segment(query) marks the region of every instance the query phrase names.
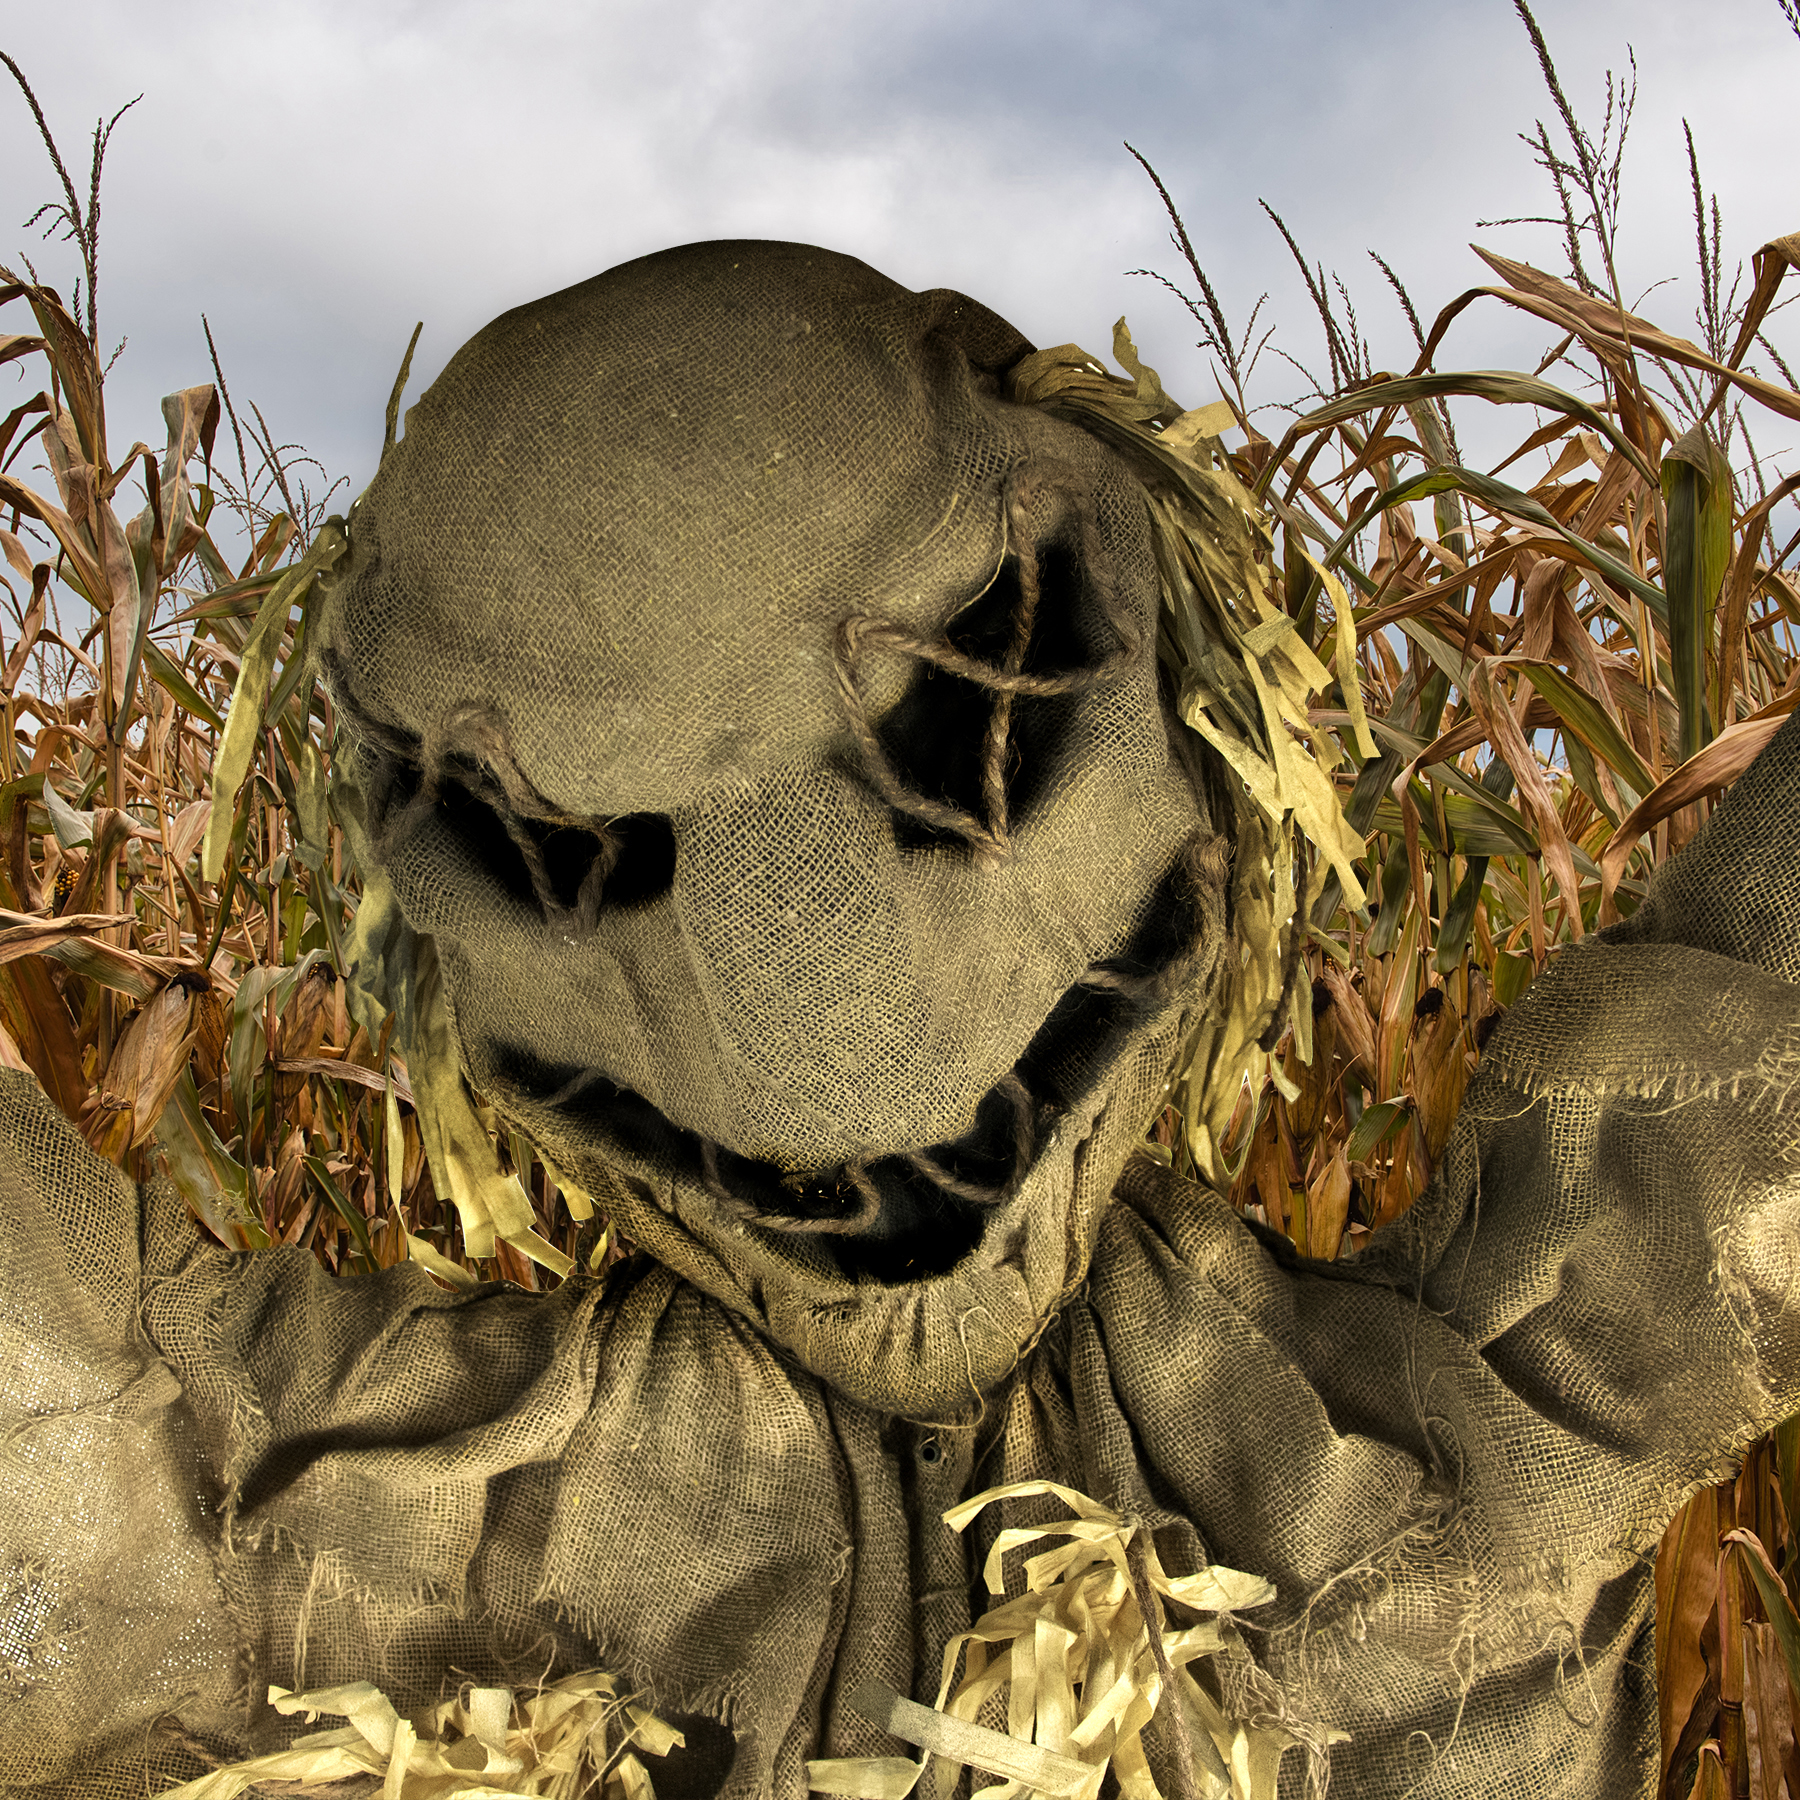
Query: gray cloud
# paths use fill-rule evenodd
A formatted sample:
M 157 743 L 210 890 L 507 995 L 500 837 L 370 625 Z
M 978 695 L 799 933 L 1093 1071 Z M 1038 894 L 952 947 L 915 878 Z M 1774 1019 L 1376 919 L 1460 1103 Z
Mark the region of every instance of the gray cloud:
M 1173 390 L 1198 403 L 1212 394 L 1191 324 L 1172 297 L 1125 272 L 1146 265 L 1181 275 L 1156 196 L 1120 144 L 1127 136 L 1154 160 L 1175 192 L 1236 324 L 1264 289 L 1291 354 L 1318 364 L 1319 334 L 1288 254 L 1255 203 L 1266 195 L 1315 257 L 1345 274 L 1380 363 L 1410 360 L 1411 336 L 1366 250 L 1387 254 L 1427 314 L 1482 274 L 1467 248 L 1476 218 L 1543 209 L 1542 185 L 1516 135 L 1548 108 L 1527 43 L 1504 0 L 1368 5 L 1281 0 L 1252 9 L 1160 0 L 757 4 L 678 0 L 613 4 L 190 4 L 152 14 L 120 0 L 89 0 L 76 54 L 48 13 L 15 16 L 3 44 L 29 72 L 72 162 L 95 115 L 145 91 L 114 139 L 103 221 L 102 332 L 132 340 L 112 380 L 111 427 L 120 444 L 155 435 L 159 394 L 208 376 L 198 314 L 210 315 L 235 393 L 358 488 L 372 470 L 386 390 L 414 319 L 425 317 L 418 384 L 493 313 L 665 244 L 712 236 L 791 236 L 854 252 L 910 285 L 964 287 L 1044 343 L 1075 339 L 1103 352 L 1121 311 Z M 1702 36 L 1675 0 L 1544 2 L 1539 11 L 1577 106 L 1596 115 L 1601 73 L 1636 43 L 1643 82 L 1625 208 L 1628 286 L 1679 276 L 1646 304 L 1673 329 L 1692 329 L 1692 235 L 1679 118 L 1694 122 L 1709 181 L 1722 192 L 1733 257 L 1797 223 L 1787 212 L 1784 94 L 1800 51 L 1770 0 L 1716 4 Z M 0 141 L 13 226 L 54 189 L 23 104 L 0 94 Z M 1543 333 L 1491 307 L 1459 326 L 1448 359 L 1490 365 L 1533 357 Z M 1479 234 L 1513 254 L 1560 266 L 1553 232 L 1520 227 Z M 66 282 L 69 257 L 11 231 L 51 277 Z M 1271 362 L 1260 385 L 1270 399 L 1298 392 L 1299 376 Z

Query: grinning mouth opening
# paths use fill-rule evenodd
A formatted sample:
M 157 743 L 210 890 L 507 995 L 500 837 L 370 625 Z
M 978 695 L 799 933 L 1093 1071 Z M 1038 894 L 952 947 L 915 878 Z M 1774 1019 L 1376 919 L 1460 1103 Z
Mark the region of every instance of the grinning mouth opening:
M 1102 1087 L 1131 1038 L 1187 991 L 1217 943 L 1207 930 L 1207 895 L 1198 839 L 1169 871 L 1139 931 L 1122 955 L 1093 966 L 1062 994 L 1015 1064 L 981 1097 L 971 1129 L 953 1140 L 796 1175 L 722 1146 L 670 1120 L 652 1102 L 595 1069 L 547 1066 L 520 1045 L 500 1054 L 490 1086 L 505 1110 L 556 1121 L 555 1136 L 577 1136 L 603 1158 L 635 1171 L 650 1167 L 709 1193 L 721 1215 L 806 1240 L 851 1278 L 895 1286 L 946 1274 L 979 1249 L 995 1213 L 1017 1194 L 1036 1167 L 1051 1126 Z

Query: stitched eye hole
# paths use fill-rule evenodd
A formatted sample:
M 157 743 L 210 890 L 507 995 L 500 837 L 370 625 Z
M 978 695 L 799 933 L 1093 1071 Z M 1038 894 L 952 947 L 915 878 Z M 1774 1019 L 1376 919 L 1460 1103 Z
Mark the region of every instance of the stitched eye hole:
M 422 772 L 411 754 L 365 746 L 363 758 L 370 830 L 392 856 L 429 815 L 470 864 L 486 870 L 509 898 L 534 908 L 564 930 L 572 914 L 582 929 L 591 929 L 601 909 L 638 907 L 671 890 L 678 851 L 673 825 L 666 815 L 641 813 L 583 822 L 503 812 L 502 787 L 486 768 L 456 755 L 447 760 L 426 803 Z
M 915 792 L 980 818 L 985 812 L 982 779 L 986 737 L 996 697 L 977 682 L 921 662 L 902 697 L 876 727 L 876 735 L 898 778 Z M 1052 542 L 1037 547 L 1040 596 L 1022 666 L 1025 673 L 1048 674 L 1081 667 L 1104 653 L 1085 598 L 1083 570 L 1073 548 Z M 1005 767 L 1007 814 L 1015 821 L 1027 818 L 1056 770 L 1056 749 L 1081 698 L 1077 695 L 1019 696 L 1013 702 Z M 1006 655 L 1021 604 L 1018 558 L 1008 555 L 995 581 L 957 613 L 943 635 L 970 656 L 998 665 Z M 895 809 L 896 842 L 905 850 L 958 841 L 955 834 Z
M 677 844 L 670 819 L 660 814 L 633 814 L 606 820 L 598 830 L 569 823 L 526 818 L 519 823 L 537 847 L 547 887 L 556 904 L 567 912 L 579 911 L 585 896 L 592 905 L 591 881 L 600 879 L 597 910 L 637 907 L 668 891 L 673 884 Z M 504 820 L 494 820 L 530 889 L 531 875 L 522 852 L 507 834 Z
M 471 863 L 486 869 L 510 899 L 539 908 L 551 903 L 569 913 L 577 910 L 597 863 L 602 869 L 598 905 L 603 908 L 630 908 L 651 901 L 672 887 L 677 845 L 671 820 L 660 814 L 632 814 L 605 821 L 601 829 L 531 818 L 509 823 L 488 800 L 451 775 L 440 783 L 434 815 L 440 829 L 456 842 Z M 419 791 L 418 771 L 405 766 L 395 769 L 383 799 L 388 817 L 405 808 Z M 542 874 L 541 889 L 514 834 L 523 832 L 536 850 Z

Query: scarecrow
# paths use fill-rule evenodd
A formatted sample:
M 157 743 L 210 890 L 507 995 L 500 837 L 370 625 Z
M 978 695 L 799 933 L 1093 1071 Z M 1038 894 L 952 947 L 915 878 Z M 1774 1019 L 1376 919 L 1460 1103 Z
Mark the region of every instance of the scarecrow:
M 420 1264 L 334 1281 L 297 1249 L 237 1256 L 204 1244 L 172 1188 L 97 1160 L 25 1074 L 0 1076 L 0 1781 L 9 1795 L 477 1794 L 840 1795 L 1626 1796 L 1655 1786 L 1651 1548 L 1681 1499 L 1799 1403 L 1800 725 L 1790 721 L 1630 919 L 1558 957 L 1492 1037 L 1426 1196 L 1352 1261 L 1312 1264 L 1226 1206 L 1219 1141 L 1247 1066 L 1290 1027 L 1309 1051 L 1312 999 L 1294 971 L 1326 883 L 1362 898 L 1306 697 L 1332 680 L 1265 592 L 1257 512 L 1219 457 L 1211 414 L 1182 414 L 1119 333 L 1120 380 L 1071 347 L 1043 352 L 963 295 L 907 291 L 846 256 L 746 241 L 649 256 L 501 318 L 471 340 L 410 415 L 367 494 L 300 567 L 320 669 L 353 741 L 332 800 L 366 877 L 346 972 L 358 1017 L 394 1020 L 436 1174 L 477 1256 L 500 1236 L 549 1261 L 499 1179 L 475 1093 L 636 1248 L 601 1278 L 576 1270 L 551 1293 L 441 1287 Z M 1187 1112 L 1198 1182 L 1145 1155 L 1146 1125 L 1172 1093 Z M 1335 669 L 1355 713 L 1354 636 L 1343 604 Z

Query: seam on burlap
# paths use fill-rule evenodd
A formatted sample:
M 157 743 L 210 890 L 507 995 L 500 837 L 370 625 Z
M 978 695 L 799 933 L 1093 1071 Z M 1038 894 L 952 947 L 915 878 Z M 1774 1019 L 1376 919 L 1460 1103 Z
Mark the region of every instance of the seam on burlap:
M 112 1423 L 141 1420 L 147 1414 L 163 1410 L 181 1395 L 181 1386 L 171 1367 L 152 1353 L 145 1360 L 145 1366 L 116 1393 L 109 1397 L 25 1415 L 0 1431 L 0 1459 L 11 1458 L 16 1442 L 41 1427 L 77 1419 L 100 1420 Z
M 1617 1073 L 1588 1078 L 1564 1068 L 1535 1065 L 1519 1056 L 1497 1058 L 1494 1071 L 1506 1084 L 1533 1100 L 1571 1092 L 1593 1100 L 1626 1098 L 1684 1105 L 1697 1101 L 1731 1099 L 1745 1104 L 1752 1112 L 1771 1101 L 1778 1112 L 1793 1107 L 1800 1098 L 1800 1046 L 1783 1046 L 1778 1052 L 1771 1043 L 1752 1067 L 1731 1074 L 1674 1067 L 1639 1074 Z
M 1597 1100 L 1624 1098 L 1681 1105 L 1700 1100 L 1732 1099 L 1753 1111 L 1770 1104 L 1779 1112 L 1800 1104 L 1800 1021 L 1776 1018 L 1751 1044 L 1738 1039 L 1734 1066 L 1719 1066 L 1730 1042 L 1711 1037 L 1686 1043 L 1680 1057 L 1656 1042 L 1621 1044 L 1618 1031 L 1598 1045 L 1591 1036 L 1544 1051 L 1533 1028 L 1540 1006 L 1605 1002 L 1611 982 L 1607 962 L 1589 959 L 1628 956 L 1632 952 L 1596 946 L 1564 953 L 1520 1004 L 1518 1020 L 1509 1019 L 1488 1046 L 1481 1064 L 1510 1086 L 1533 1098 L 1564 1091 Z M 1715 1001 L 1719 1006 L 1742 982 L 1744 1007 L 1767 1003 L 1767 995 L 1757 993 L 1759 971 L 1715 957 L 1701 957 L 1718 965 L 1714 974 L 1725 990 Z M 1646 953 L 1679 947 L 1641 946 L 1642 966 L 1619 964 L 1619 971 L 1642 979 L 1668 975 L 1663 959 Z M 1635 1005 L 1626 1003 L 1618 1026 L 1651 1024 L 1651 1011 L 1634 1019 Z M 1728 1031 L 1738 1022 L 1729 1010 L 1714 1015 Z

